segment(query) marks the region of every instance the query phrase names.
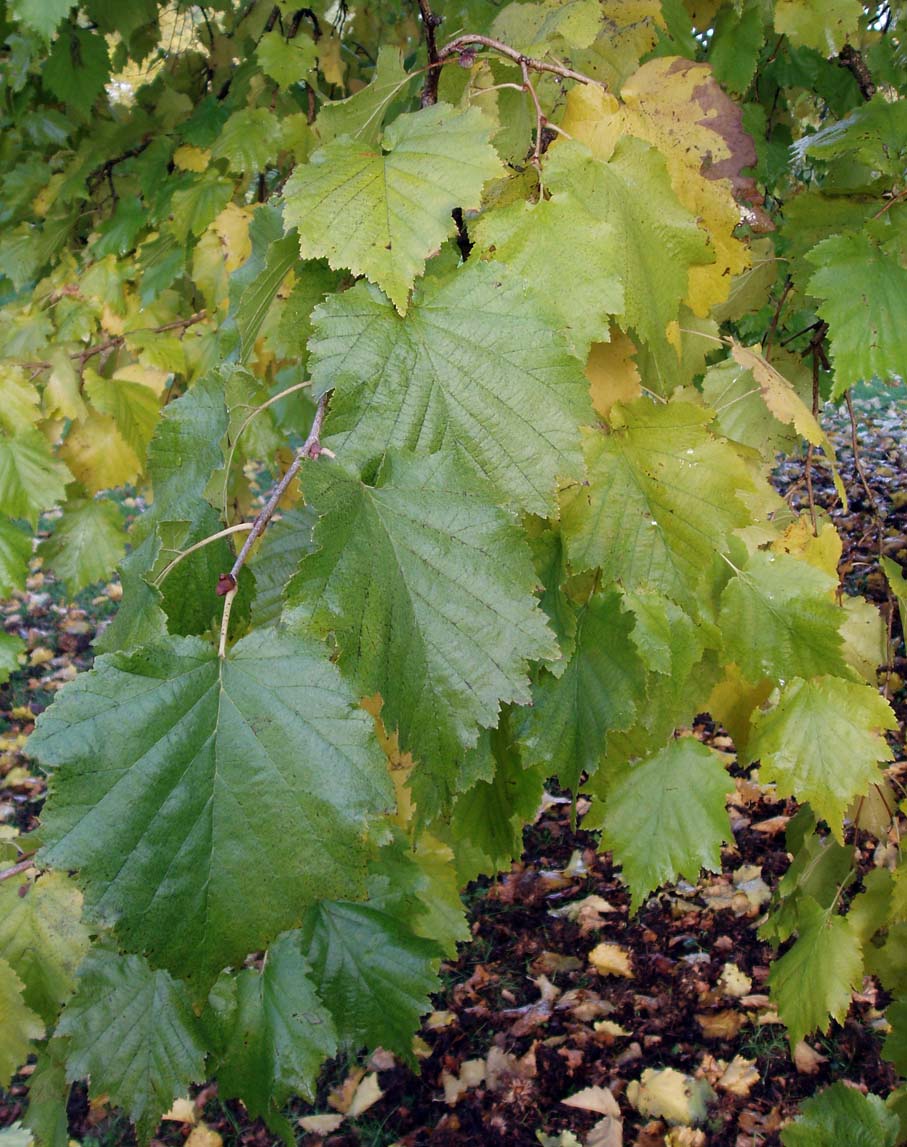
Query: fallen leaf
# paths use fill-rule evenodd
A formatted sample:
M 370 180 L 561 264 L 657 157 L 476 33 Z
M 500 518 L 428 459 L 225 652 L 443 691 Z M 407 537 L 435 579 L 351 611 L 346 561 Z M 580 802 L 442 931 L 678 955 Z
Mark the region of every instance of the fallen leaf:
M 425 1020 L 423 1025 L 426 1030 L 433 1031 L 440 1030 L 450 1026 L 456 1023 L 457 1018 L 454 1012 L 447 1010 L 432 1012 Z
M 537 974 L 555 975 L 576 970 L 582 967 L 582 962 L 576 957 L 545 950 L 533 962 L 531 966 L 533 971 Z
M 672 1068 L 656 1069 L 648 1068 L 643 1071 L 640 1080 L 631 1080 L 626 1093 L 628 1101 L 641 1115 L 665 1118 L 669 1123 L 689 1125 L 703 1122 L 707 1115 L 707 1104 L 715 1095 L 707 1081 L 688 1076 Z
M 602 1020 L 594 1022 L 593 1027 L 596 1033 L 600 1033 L 616 1037 L 627 1037 L 632 1034 L 627 1031 L 620 1025 L 612 1021 L 606 1020 Z
M 623 1147 L 623 1124 L 619 1116 L 613 1116 L 609 1115 L 600 1120 L 592 1127 L 585 1140 L 584 1147 Z
M 323 1135 L 331 1134 L 341 1126 L 345 1118 L 342 1114 L 332 1114 L 328 1113 L 301 1117 L 298 1121 L 299 1126 L 305 1131 L 309 1133 Z
M 707 1139 L 704 1132 L 690 1127 L 675 1127 L 668 1132 L 664 1141 L 666 1147 L 707 1147 Z
M 793 1060 L 798 1072 L 802 1074 L 811 1075 L 817 1074 L 822 1064 L 827 1062 L 828 1058 L 809 1045 L 805 1040 L 801 1040 L 795 1046 L 792 1055 Z
M 600 895 L 592 894 L 580 900 L 571 902 L 560 908 L 549 911 L 549 915 L 556 918 L 563 918 L 578 924 L 583 937 L 591 931 L 600 929 L 606 926 L 606 921 L 602 919 L 603 914 L 615 912 L 619 910 Z
M 752 988 L 752 979 L 734 963 L 725 963 L 717 984 L 718 991 L 725 997 L 738 999 L 750 993 Z
M 620 1110 L 616 1100 L 608 1087 L 591 1086 L 561 1101 L 563 1105 L 610 1116 L 619 1117 Z
M 739 1032 L 747 1020 L 744 1014 L 732 1009 L 726 1009 L 716 1013 L 697 1014 L 695 1017 L 705 1038 L 710 1039 L 733 1039 Z
M 167 1113 L 162 1116 L 162 1120 L 167 1121 L 173 1121 L 193 1125 L 197 1122 L 197 1111 L 194 1103 L 189 1097 L 183 1097 L 175 1100 Z
M 760 1076 L 755 1067 L 755 1061 L 746 1059 L 736 1054 L 721 1076 L 717 1081 L 716 1086 L 723 1091 L 743 1097 L 748 1096 L 750 1090 L 759 1080 Z
M 460 1066 L 459 1076 L 445 1070 L 441 1076 L 441 1083 L 444 1090 L 445 1102 L 450 1106 L 455 1106 L 459 1099 L 468 1089 L 477 1087 L 483 1083 L 485 1079 L 486 1068 L 485 1061 L 480 1059 L 466 1060 Z
M 589 954 L 589 961 L 600 975 L 613 975 L 631 979 L 634 975 L 628 951 L 617 944 L 607 943 L 600 943 Z
M 549 981 L 546 976 L 542 975 L 533 981 L 540 993 L 540 999 L 531 1004 L 518 1008 L 505 1010 L 500 1014 L 509 1018 L 516 1017 L 516 1021 L 509 1031 L 515 1036 L 522 1036 L 527 1034 L 535 1027 L 549 1019 L 552 1013 L 554 1003 L 560 995 L 560 990 Z
M 785 830 L 791 817 L 784 815 L 778 815 L 752 825 L 752 829 L 757 832 L 767 835 L 776 835 Z
M 199 1122 L 193 1129 L 185 1142 L 184 1147 L 222 1147 L 223 1140 L 220 1134 L 208 1126 L 203 1122 Z
M 356 1119 L 382 1098 L 384 1094 L 379 1086 L 377 1074 L 372 1071 L 362 1079 L 355 1091 L 351 1104 L 345 1114 L 348 1119 Z

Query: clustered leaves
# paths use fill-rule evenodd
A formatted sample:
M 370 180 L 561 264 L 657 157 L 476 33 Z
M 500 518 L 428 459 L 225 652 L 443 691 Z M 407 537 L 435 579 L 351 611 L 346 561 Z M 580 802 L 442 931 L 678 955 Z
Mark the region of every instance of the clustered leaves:
M 3 172 L 0 199 L 0 593 L 22 588 L 40 515 L 53 525 L 39 552 L 73 594 L 120 566 L 124 604 L 98 643 L 102 656 L 41 717 L 29 748 L 50 774 L 50 796 L 23 885 L 0 883 L 0 1084 L 37 1050 L 29 1123 L 39 1142 L 63 1147 L 67 1082 L 84 1076 L 126 1110 L 146 1142 L 174 1097 L 207 1076 L 289 1138 L 280 1107 L 293 1093 L 311 1097 L 324 1058 L 381 1045 L 407 1059 L 442 957 L 468 936 L 458 889 L 509 864 L 549 776 L 593 801 L 585 823 L 615 855 L 637 906 L 662 884 L 720 866 L 731 783 L 721 758 L 683 731 L 707 709 L 733 733 L 741 761 L 807 806 L 791 830 L 792 865 L 763 929 L 786 949 L 772 968 L 771 991 L 793 1042 L 843 1016 L 865 972 L 906 999 L 904 866 L 878 870 L 842 915 L 841 892 L 855 876 L 844 836 L 853 804 L 879 788 L 894 720 L 838 582 L 839 538 L 819 512 L 798 518 L 767 481 L 777 452 L 806 438 L 820 465 L 835 466 L 815 411 L 859 381 L 899 379 L 907 353 L 902 6 L 804 0 L 708 4 L 453 0 L 438 13 L 468 36 L 428 62 L 416 5 L 163 4 L 10 0 L 0 7 Z M 889 1135 L 892 1117 L 879 1101 L 834 1090 L 784 1135 L 786 1144 L 824 1142 L 855 1124 Z M 314 424 L 305 462 L 246 564 L 255 470 L 284 471 Z M 127 535 L 110 490 L 132 484 L 148 504 Z M 887 1055 L 904 1071 L 904 999 L 892 1006 Z M 1 636 L 0 672 L 15 664 L 17 639 Z

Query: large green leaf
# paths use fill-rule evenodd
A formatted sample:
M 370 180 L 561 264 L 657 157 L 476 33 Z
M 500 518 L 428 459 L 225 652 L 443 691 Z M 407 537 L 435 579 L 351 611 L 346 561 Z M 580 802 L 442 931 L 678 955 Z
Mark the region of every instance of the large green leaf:
M 48 1023 L 53 1023 L 60 1006 L 70 995 L 75 985 L 75 973 L 88 948 L 89 934 L 81 919 L 82 896 L 67 875 L 60 873 L 45 873 L 40 879 L 22 884 L 11 880 L 0 885 L 0 957 L 9 962 L 25 985 L 24 1001 Z
M 279 937 L 269 948 L 260 968 L 246 968 L 235 977 L 227 976 L 215 987 L 211 997 L 219 1033 L 218 1083 L 221 1095 L 240 1098 L 252 1118 L 268 1117 L 296 1093 L 313 1103 L 315 1087 L 322 1062 L 336 1051 L 336 1037 L 333 1021 L 314 991 L 310 969 L 301 952 L 299 934 L 294 932 Z
M 877 241 L 880 229 L 871 232 L 868 228 L 864 232 L 835 235 L 818 244 L 808 255 L 809 262 L 818 268 L 809 281 L 808 292 L 820 299 L 819 314 L 828 324 L 835 378 L 832 397 L 838 397 L 851 385 L 862 380 L 880 379 L 885 382 L 902 377 L 907 356 L 907 269 L 901 264 L 899 235 L 894 235 L 894 247 L 890 251 Z
M 798 905 L 798 938 L 786 953 L 773 964 L 769 978 L 769 985 L 780 1016 L 788 1030 L 791 1048 L 816 1029 L 827 1030 L 830 1017 L 843 1022 L 849 1008 L 852 994 L 862 985 L 863 965 L 860 942 L 847 919 L 805 897 Z
M 0 515 L 0 596 L 9 597 L 13 590 L 24 588 L 32 546 L 30 536 L 5 516 Z
M 493 125 L 478 109 L 457 110 L 441 103 L 414 113 L 400 115 L 385 131 L 380 149 L 348 138 L 334 139 L 294 171 L 285 189 L 285 217 L 288 224 L 298 226 L 301 254 L 306 258 L 327 257 L 333 268 L 345 267 L 379 285 L 390 297 L 401 314 L 406 312 L 409 291 L 430 256 L 456 228 L 450 213 L 456 206 L 468 211 L 478 208 L 484 183 L 504 170 L 488 139 Z
M 77 992 L 67 1006 L 57 1028 L 58 1035 L 68 1037 L 67 1072 L 70 1081 L 89 1076 L 94 1096 L 107 1095 L 113 1103 L 124 1108 L 136 1127 L 139 1141 L 146 1144 L 174 1099 L 186 1093 L 189 1084 L 205 1079 L 205 1053 L 198 1024 L 187 989 L 163 970 L 153 970 L 145 960 L 136 955 L 122 956 L 107 950 L 95 950 L 84 963 Z
M 653 588 L 698 613 L 707 602 L 698 591 L 717 554 L 725 552 L 730 532 L 749 523 L 752 515 L 738 495 L 752 490 L 753 478 L 733 446 L 709 433 L 710 411 L 682 399 L 660 406 L 642 398 L 630 406 L 615 408 L 611 433 L 589 433 L 585 449 L 589 481 L 568 486 L 562 493 L 562 524 L 569 560 L 575 569 L 601 568 L 603 584 L 618 582 L 627 590 Z
M 429 995 L 438 989 L 437 968 L 439 963 L 435 945 L 415 935 L 392 916 L 364 905 L 325 901 L 310 910 L 302 927 L 302 944 L 312 968 L 319 994 L 332 1014 L 340 1040 L 349 1050 L 382 1046 L 413 1063 L 412 1038 L 422 1014 L 429 1009 Z
M 838 583 L 836 578 L 808 563 L 788 555 L 756 551 L 723 591 L 719 618 L 725 649 L 749 680 L 758 681 L 764 677 L 782 680 L 824 673 L 846 673 L 839 629 L 844 614 L 831 597 Z
M 79 869 L 88 904 L 98 916 L 113 918 L 124 942 L 141 948 L 176 972 L 205 981 L 298 922 L 307 904 L 322 896 L 364 892 L 366 818 L 393 803 L 382 755 L 371 737 L 371 723 L 316 644 L 269 630 L 248 636 L 223 661 L 201 640 L 170 638 L 131 654 L 108 655 L 68 687 L 42 718 L 29 748 L 55 771 L 51 783 L 53 796 L 43 829 L 46 861 L 56 866 Z M 254 858 L 256 879 L 248 879 Z
M 864 1094 L 858 1089 L 843 1082 L 837 1082 L 805 1101 L 797 1118 L 781 1130 L 781 1140 L 785 1147 L 841 1147 L 844 1143 L 851 1147 L 893 1147 L 901 1141 L 899 1121 L 895 1113 L 888 1110 L 882 1098 L 873 1094 Z
M 671 741 L 660 753 L 638 764 L 629 766 L 607 791 L 603 841 L 612 851 L 631 890 L 634 910 L 652 890 L 681 876 L 696 882 L 702 867 L 714 871 L 721 869 L 721 845 L 732 838 L 725 802 L 735 785 L 714 753 L 695 739 L 686 737 Z
M 62 19 L 67 15 L 74 5 L 75 0 L 15 0 L 11 5 L 12 14 L 25 25 L 49 40 Z
M 775 781 L 781 796 L 795 796 L 802 801 L 808 801 L 818 815 L 826 820 L 835 836 L 843 843 L 843 818 L 852 801 L 868 792 L 871 784 L 880 782 L 878 762 L 890 760 L 892 753 L 880 732 L 898 727 L 890 706 L 872 686 L 826 676 L 807 681 L 797 678 L 787 684 L 774 708 L 756 713 L 747 753 L 748 760 L 762 759 L 762 781 Z
M 309 502 L 321 517 L 315 531 L 316 552 L 303 560 L 287 594 L 296 625 L 314 625 L 319 632 L 336 634 L 340 666 L 362 694 L 382 693 L 382 717 L 389 730 L 398 729 L 402 749 L 412 751 L 444 788 L 443 778 L 464 749 L 475 743 L 480 726 L 495 726 L 501 702 L 529 702 L 527 660 L 557 656 L 557 647 L 533 595 L 535 579 L 529 552 L 512 517 L 491 502 L 487 485 L 441 452 L 421 460 L 396 454 L 387 458 L 377 485 L 371 487 L 337 465 L 321 461 L 305 466 L 301 479 Z
M 378 292 L 363 284 L 330 299 L 316 310 L 310 363 L 316 395 L 335 388 L 326 429 L 330 446 L 348 460 L 365 465 L 395 446 L 430 451 L 458 445 L 505 495 L 526 509 L 545 514 L 552 506 L 555 478 L 582 472 L 576 425 L 594 420 L 586 380 L 578 363 L 569 354 L 542 306 L 527 306 L 525 285 L 502 267 L 475 263 L 451 276 L 428 281 L 404 321 Z
M 576 354 L 585 361 L 591 342 L 608 340 L 610 316 L 618 316 L 651 345 L 667 390 L 672 367 L 676 372 L 677 354 L 666 342 L 666 326 L 678 318 L 681 303 L 687 294 L 689 267 L 712 261 L 707 243 L 693 216 L 676 201 L 662 156 L 641 140 L 624 139 L 608 163 L 599 160 L 581 143 L 567 142 L 553 149 L 544 164 L 544 180 L 549 196 L 536 203 L 520 203 L 485 214 L 475 233 L 479 247 L 515 271 L 549 301 Z
M 322 104 L 314 127 L 324 144 L 339 136 L 347 136 L 373 147 L 378 141 L 386 112 L 394 99 L 401 95 L 412 78 L 403 68 L 400 49 L 384 43 L 379 49 L 373 77 L 368 85 L 344 100 L 333 101 Z
M 543 765 L 565 786 L 576 791 L 583 773 L 594 774 L 604 751 L 608 732 L 628 729 L 646 696 L 646 676 L 644 666 L 630 638 L 634 620 L 621 611 L 620 594 L 612 591 L 596 596 L 578 611 L 574 648 L 567 667 L 558 678 L 544 670 L 533 690 L 533 703 L 520 736 L 527 763 Z

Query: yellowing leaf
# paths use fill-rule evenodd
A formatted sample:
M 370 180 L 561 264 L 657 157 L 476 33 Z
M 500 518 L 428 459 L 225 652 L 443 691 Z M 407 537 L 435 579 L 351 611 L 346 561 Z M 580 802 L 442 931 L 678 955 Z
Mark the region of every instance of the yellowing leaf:
M 644 1071 L 640 1080 L 632 1080 L 627 1089 L 627 1098 L 633 1107 L 643 1115 L 662 1118 L 673 1124 L 689 1125 L 704 1122 L 707 1115 L 707 1104 L 715 1095 L 705 1079 L 695 1079 L 672 1068 L 658 1069 L 649 1068 Z
M 72 426 L 59 452 L 77 479 L 92 494 L 132 482 L 140 475 L 142 466 L 134 451 L 121 434 L 116 421 L 109 415 L 91 412 L 86 418 Z
M 827 56 L 837 55 L 850 36 L 856 35 L 864 8 L 860 0 L 777 0 L 774 15 L 775 32 L 787 36 L 794 45 L 809 47 Z
M 734 193 L 750 193 L 752 184 L 740 176 L 741 169 L 755 163 L 754 145 L 742 128 L 739 108 L 721 91 L 708 65 L 672 57 L 662 57 L 647 62 L 623 86 L 620 103 L 615 97 L 589 85 L 578 85 L 569 92 L 563 128 L 604 158 L 608 158 L 621 135 L 629 134 L 645 140 L 663 152 L 677 198 L 699 221 L 716 259 L 712 265 L 691 267 L 688 301 L 695 314 L 705 316 L 712 305 L 727 299 L 733 277 L 749 266 L 749 250 L 732 234 L 742 218 Z
M 190 145 L 182 145 L 176 149 L 173 155 L 173 164 L 181 170 L 199 173 L 206 171 L 210 158 L 210 150 Z
M 611 943 L 600 943 L 589 954 L 589 961 L 597 972 L 602 976 L 613 975 L 628 978 L 633 978 L 634 974 L 631 963 L 629 951 L 619 945 Z
M 634 360 L 637 350 L 636 346 L 625 333 L 616 328 L 612 328 L 610 341 L 605 343 L 592 343 L 585 369 L 593 405 L 597 413 L 606 419 L 616 402 L 629 403 L 641 396 L 641 380 L 639 370 Z

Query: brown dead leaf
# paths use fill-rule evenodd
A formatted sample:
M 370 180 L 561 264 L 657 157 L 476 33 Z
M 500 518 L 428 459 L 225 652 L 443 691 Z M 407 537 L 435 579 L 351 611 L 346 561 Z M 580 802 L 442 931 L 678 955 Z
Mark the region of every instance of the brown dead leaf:
M 730 1063 L 717 1081 L 716 1086 L 723 1091 L 743 1097 L 748 1096 L 751 1088 L 759 1081 L 759 1073 L 755 1066 L 755 1060 L 749 1060 L 736 1054 Z
M 752 829 L 757 832 L 770 836 L 777 835 L 786 829 L 791 817 L 783 815 L 778 815 L 753 824 Z
M 486 1059 L 486 1083 L 490 1092 L 500 1092 L 512 1089 L 512 1084 L 534 1079 L 536 1074 L 535 1043 L 521 1059 L 511 1053 L 504 1052 L 501 1048 L 493 1045 Z
M 800 1040 L 793 1050 L 792 1057 L 798 1072 L 802 1074 L 811 1075 L 817 1074 L 822 1064 L 827 1062 L 828 1058 L 809 1045 L 805 1040 Z
M 544 950 L 531 964 L 532 971 L 536 974 L 555 975 L 578 970 L 582 966 L 582 962 L 577 957 L 564 955 L 556 952 Z
M 579 925 L 583 937 L 592 931 L 598 930 L 606 926 L 606 921 L 601 917 L 605 914 L 619 911 L 605 899 L 598 895 L 592 894 L 580 900 L 571 902 L 561 908 L 549 911 L 549 916 L 566 919 Z
M 499 1014 L 508 1018 L 516 1017 L 516 1021 L 509 1030 L 513 1036 L 522 1036 L 527 1034 L 536 1027 L 545 1022 L 551 1017 L 554 1003 L 561 994 L 560 990 L 549 981 L 546 976 L 540 975 L 534 982 L 540 993 L 540 999 L 531 1004 L 518 1008 L 505 1010 Z

